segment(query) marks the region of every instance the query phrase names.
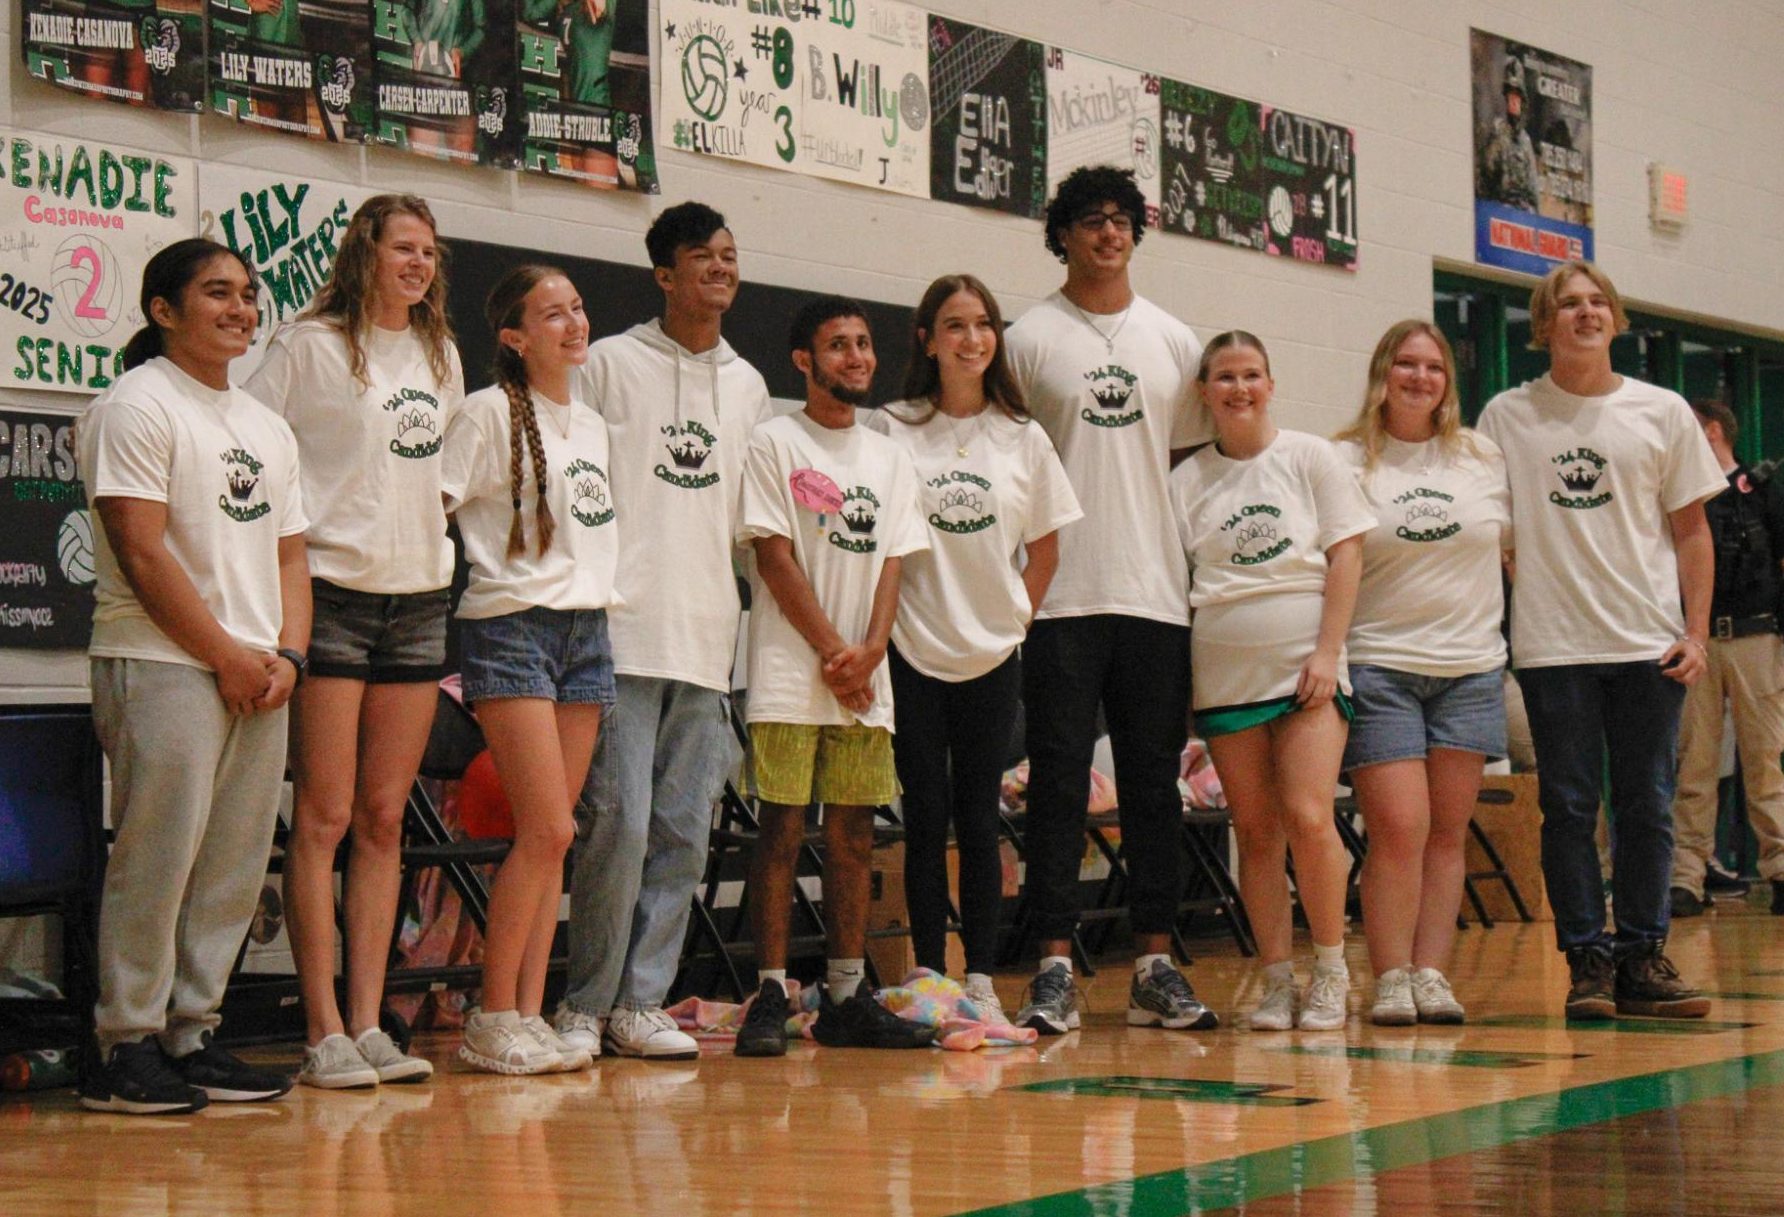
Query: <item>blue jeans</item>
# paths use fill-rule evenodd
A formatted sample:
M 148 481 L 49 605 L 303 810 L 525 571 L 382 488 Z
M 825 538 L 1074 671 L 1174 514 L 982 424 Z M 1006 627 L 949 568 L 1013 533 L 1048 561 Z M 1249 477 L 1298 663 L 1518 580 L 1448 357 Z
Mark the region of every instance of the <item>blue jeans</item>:
M 1525 698 L 1537 758 L 1542 825 L 1542 864 L 1560 949 L 1613 945 L 1605 927 L 1606 911 L 1595 837 L 1605 753 L 1608 748 L 1613 850 L 1614 947 L 1621 950 L 1665 938 L 1669 927 L 1669 880 L 1673 850 L 1672 805 L 1675 793 L 1677 740 L 1686 687 L 1664 676 L 1656 662 L 1642 661 L 1530 668 L 1515 671 Z
M 615 1006 L 642 1009 L 663 1004 L 677 972 L 693 894 L 706 864 L 713 804 L 741 757 L 725 694 L 681 681 L 619 675 L 617 703 L 607 714 L 596 754 L 576 809 L 577 831 L 572 877 L 569 933 L 570 959 L 565 1004 L 578 1012 L 605 1018 Z

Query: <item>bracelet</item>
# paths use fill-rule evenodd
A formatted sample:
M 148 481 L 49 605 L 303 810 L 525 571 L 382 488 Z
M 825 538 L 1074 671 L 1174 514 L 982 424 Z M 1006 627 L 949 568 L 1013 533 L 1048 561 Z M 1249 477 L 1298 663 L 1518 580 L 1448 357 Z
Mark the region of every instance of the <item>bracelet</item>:
M 1677 641 L 1695 646 L 1701 653 L 1707 657 L 1707 648 L 1704 643 L 1688 635 L 1680 635 Z

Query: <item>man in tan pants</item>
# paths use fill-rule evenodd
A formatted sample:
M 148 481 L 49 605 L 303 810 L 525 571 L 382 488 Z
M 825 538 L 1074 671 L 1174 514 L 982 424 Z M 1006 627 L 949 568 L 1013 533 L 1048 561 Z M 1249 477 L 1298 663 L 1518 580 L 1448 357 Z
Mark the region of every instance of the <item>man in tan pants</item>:
M 1706 905 L 1705 874 L 1713 863 L 1725 698 L 1730 707 L 1745 786 L 1748 817 L 1760 845 L 1759 873 L 1773 883 L 1772 913 L 1784 915 L 1784 776 L 1779 757 L 1784 748 L 1784 642 L 1779 633 L 1780 558 L 1784 558 L 1784 484 L 1759 478 L 1735 459 L 1733 448 L 1739 427 L 1731 409 L 1719 401 L 1692 403 L 1714 453 L 1729 479 L 1729 490 L 1705 505 L 1717 549 L 1707 673 L 1688 692 L 1681 721 L 1680 768 L 1674 814 L 1676 833 L 1670 895 L 1673 917 L 1698 915 Z

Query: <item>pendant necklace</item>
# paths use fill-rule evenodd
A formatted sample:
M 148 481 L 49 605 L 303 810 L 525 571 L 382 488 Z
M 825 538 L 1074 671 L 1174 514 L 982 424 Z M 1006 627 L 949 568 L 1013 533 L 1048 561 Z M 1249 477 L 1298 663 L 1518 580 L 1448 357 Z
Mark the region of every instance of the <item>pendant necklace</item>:
M 1091 315 L 1087 313 L 1074 302 L 1067 298 L 1068 302 L 1086 325 L 1090 328 L 1103 340 L 1108 354 L 1113 356 L 1116 339 L 1126 324 L 1131 314 L 1132 303 L 1122 310 L 1114 327 L 1111 331 L 1106 332 L 1092 320 Z
M 962 439 L 959 431 L 955 424 L 954 416 L 943 413 L 938 407 L 936 412 L 947 420 L 949 429 L 956 443 L 956 456 L 963 459 L 970 455 L 968 439 Z M 983 407 L 979 412 L 972 416 L 975 420 L 982 418 Z

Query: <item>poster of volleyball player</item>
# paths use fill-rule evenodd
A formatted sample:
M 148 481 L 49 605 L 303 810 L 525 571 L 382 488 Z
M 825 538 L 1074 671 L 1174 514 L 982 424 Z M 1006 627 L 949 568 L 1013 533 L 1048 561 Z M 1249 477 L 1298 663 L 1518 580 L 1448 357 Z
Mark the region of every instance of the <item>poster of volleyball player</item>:
M 567 178 L 595 188 L 621 188 L 653 193 L 658 189 L 651 138 L 648 6 L 645 0 L 517 0 L 517 46 L 521 88 L 526 111 L 522 166 L 530 171 Z
M 78 93 L 136 105 L 191 112 L 201 109 L 206 80 L 202 0 L 23 0 L 21 26 L 25 69 L 32 75 Z
M 208 0 L 209 108 L 248 124 L 334 142 L 362 142 L 370 135 L 373 99 L 370 42 L 372 0 L 261 0 Z
M 518 124 L 514 121 L 515 49 L 514 0 L 380 0 L 373 4 L 372 41 L 376 85 L 375 140 L 441 159 L 511 168 L 516 164 Z

